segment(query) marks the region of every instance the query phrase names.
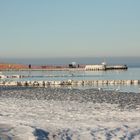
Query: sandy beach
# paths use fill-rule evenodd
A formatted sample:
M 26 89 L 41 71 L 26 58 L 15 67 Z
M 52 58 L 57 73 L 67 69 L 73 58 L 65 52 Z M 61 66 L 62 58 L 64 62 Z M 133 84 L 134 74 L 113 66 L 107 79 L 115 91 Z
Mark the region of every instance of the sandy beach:
M 92 139 L 97 140 L 101 139 L 102 140 L 139 140 L 140 138 L 140 125 L 139 121 L 140 117 L 140 94 L 132 93 L 119 93 L 112 91 L 100 91 L 96 89 L 89 89 L 81 90 L 77 89 L 55 88 L 36 88 L 14 87 L 1 87 L 0 96 L 0 134 L 0 138 L 6 140 L 88 140 Z

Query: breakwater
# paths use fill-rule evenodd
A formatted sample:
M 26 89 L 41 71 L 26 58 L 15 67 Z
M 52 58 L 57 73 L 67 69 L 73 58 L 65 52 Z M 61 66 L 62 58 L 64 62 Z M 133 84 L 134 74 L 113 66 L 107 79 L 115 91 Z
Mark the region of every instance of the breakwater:
M 91 71 L 104 70 L 102 71 L 111 70 L 127 70 L 128 69 L 127 65 L 110 65 L 103 64 L 99 65 L 86 65 L 85 68 L 86 71 Z
M 3 86 L 26 86 L 41 87 L 54 86 L 52 85 L 57 86 L 62 86 L 77 85 L 81 86 L 90 85 L 138 85 L 140 84 L 140 80 L 68 80 L 64 81 L 0 81 L 0 85 Z

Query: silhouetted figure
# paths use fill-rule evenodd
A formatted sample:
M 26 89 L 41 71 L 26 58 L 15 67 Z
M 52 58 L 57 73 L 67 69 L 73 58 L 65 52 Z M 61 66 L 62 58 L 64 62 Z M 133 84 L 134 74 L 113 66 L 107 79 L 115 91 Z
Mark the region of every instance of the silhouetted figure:
M 31 68 L 31 64 L 30 63 L 28 67 L 29 67 L 30 70 Z
M 80 67 L 79 63 L 78 65 L 78 69 Z

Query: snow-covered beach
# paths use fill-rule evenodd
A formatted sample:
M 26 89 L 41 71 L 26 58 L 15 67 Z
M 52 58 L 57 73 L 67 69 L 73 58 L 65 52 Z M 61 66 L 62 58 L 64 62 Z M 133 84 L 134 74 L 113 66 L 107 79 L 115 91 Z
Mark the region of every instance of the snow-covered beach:
M 0 89 L 0 138 L 3 140 L 93 140 L 91 139 L 97 140 L 101 139 L 102 140 L 140 140 L 140 93 L 121 93 L 114 91 L 104 91 L 96 89 L 86 89 L 82 90 L 78 89 L 56 88 L 44 88 L 14 87 L 7 87 L 1 86 Z

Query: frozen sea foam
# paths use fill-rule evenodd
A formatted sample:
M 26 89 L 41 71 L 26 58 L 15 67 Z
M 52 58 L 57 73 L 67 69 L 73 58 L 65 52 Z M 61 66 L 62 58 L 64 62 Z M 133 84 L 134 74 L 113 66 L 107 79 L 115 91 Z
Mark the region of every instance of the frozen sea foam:
M 90 89 L 84 90 L 72 89 L 40 88 L 27 88 L 1 87 L 0 98 L 0 138 L 6 140 L 88 140 L 92 139 L 97 140 L 114 140 L 126 140 L 140 140 L 140 125 L 139 121 L 140 117 L 140 104 L 139 106 L 140 95 L 133 93 L 119 93 L 112 91 L 100 91 L 96 89 Z

